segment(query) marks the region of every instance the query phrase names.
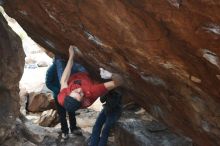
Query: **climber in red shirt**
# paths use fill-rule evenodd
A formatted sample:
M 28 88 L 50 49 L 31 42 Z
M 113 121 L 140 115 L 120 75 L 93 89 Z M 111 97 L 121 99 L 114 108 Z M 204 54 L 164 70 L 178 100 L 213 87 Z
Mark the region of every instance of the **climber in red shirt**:
M 102 78 L 107 79 L 111 79 L 113 80 L 104 83 L 96 84 L 91 79 L 87 71 L 78 72 L 71 75 L 71 69 L 73 64 L 74 58 L 74 46 L 71 45 L 69 48 L 69 58 L 65 68 L 63 72 L 62 66 L 59 65 L 60 61 L 59 59 L 54 60 L 57 66 L 57 68 L 58 74 L 62 73 L 62 75 L 60 81 L 61 86 L 59 95 L 58 96 L 58 100 L 59 104 L 63 106 L 68 112 L 74 112 L 78 109 L 80 108 L 84 108 L 88 107 L 93 104 L 98 97 L 103 95 L 107 93 L 109 91 L 121 85 L 122 84 L 122 80 L 121 76 L 117 75 L 118 74 L 111 73 L 101 68 L 100 69 L 100 74 Z

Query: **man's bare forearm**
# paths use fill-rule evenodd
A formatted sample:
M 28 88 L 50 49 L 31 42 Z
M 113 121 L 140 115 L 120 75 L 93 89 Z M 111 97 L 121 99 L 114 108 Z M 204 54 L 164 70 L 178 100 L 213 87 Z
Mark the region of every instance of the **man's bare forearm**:
M 104 87 L 105 86 L 107 90 L 111 90 L 117 87 L 122 85 L 123 83 L 123 78 L 118 74 L 113 73 L 112 76 L 112 81 L 111 81 L 104 83 Z
M 74 59 L 74 54 L 73 49 L 70 45 L 69 52 L 69 58 L 66 66 L 62 75 L 60 83 L 61 85 L 61 89 L 66 87 L 67 85 L 67 83 L 69 79 L 71 73 L 71 69 L 73 65 Z
M 73 56 L 70 56 L 68 60 L 67 64 L 62 75 L 61 79 L 61 83 L 64 82 L 68 82 L 69 76 L 70 78 L 71 70 L 71 69 L 73 65 Z

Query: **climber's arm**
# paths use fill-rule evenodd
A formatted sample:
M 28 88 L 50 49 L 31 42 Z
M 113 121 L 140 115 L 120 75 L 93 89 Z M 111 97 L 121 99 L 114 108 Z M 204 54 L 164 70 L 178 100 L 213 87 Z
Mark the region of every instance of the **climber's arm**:
M 100 75 L 102 79 L 112 79 L 112 81 L 107 81 L 109 82 L 104 83 L 104 85 L 107 90 L 111 90 L 121 85 L 122 85 L 123 81 L 122 77 L 118 74 L 114 73 L 112 73 L 102 68 L 100 68 Z
M 107 81 L 109 82 L 104 83 L 105 88 L 110 91 L 111 90 L 117 87 L 122 85 L 123 84 L 123 80 L 121 76 L 117 74 L 113 73 L 111 79 L 112 77 L 112 81 Z
M 73 47 L 75 46 L 71 45 L 70 44 L 69 51 L 69 58 L 66 66 L 62 75 L 62 76 L 60 81 L 61 87 L 60 91 L 61 90 L 64 88 L 68 87 L 68 83 L 67 85 L 71 72 L 71 69 L 73 65 L 74 57 L 74 51 Z

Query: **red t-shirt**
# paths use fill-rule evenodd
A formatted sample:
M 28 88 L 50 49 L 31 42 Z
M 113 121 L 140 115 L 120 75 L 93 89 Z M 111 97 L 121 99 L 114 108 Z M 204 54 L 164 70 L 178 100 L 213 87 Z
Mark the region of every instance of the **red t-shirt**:
M 108 91 L 105 87 L 103 83 L 101 84 L 94 84 L 92 80 L 90 78 L 88 74 L 89 73 L 82 72 L 78 72 L 80 73 L 76 73 L 70 76 L 68 83 L 68 87 L 61 90 L 58 96 L 58 100 L 59 104 L 63 106 L 64 105 L 64 101 L 65 97 L 71 93 L 71 91 L 80 87 L 81 87 L 84 94 L 83 100 L 82 100 L 81 104 L 81 108 L 85 108 L 88 107 L 93 104 L 98 97 L 104 95 Z M 81 85 L 75 84 L 74 81 L 78 81 L 76 80 L 80 80 Z

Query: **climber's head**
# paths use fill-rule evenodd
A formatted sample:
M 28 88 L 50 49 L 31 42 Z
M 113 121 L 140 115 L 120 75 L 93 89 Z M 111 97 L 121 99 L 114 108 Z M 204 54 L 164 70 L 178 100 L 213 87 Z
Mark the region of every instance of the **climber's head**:
M 83 88 L 77 88 L 73 90 L 72 90 L 70 94 L 69 95 L 65 97 L 64 103 L 64 107 L 68 112 L 75 111 L 80 108 L 82 99 L 84 95 L 82 89 Z
M 64 107 L 66 110 L 66 111 L 70 112 L 74 112 L 80 108 L 81 104 L 82 103 L 73 97 L 71 96 L 66 96 L 64 102 Z

